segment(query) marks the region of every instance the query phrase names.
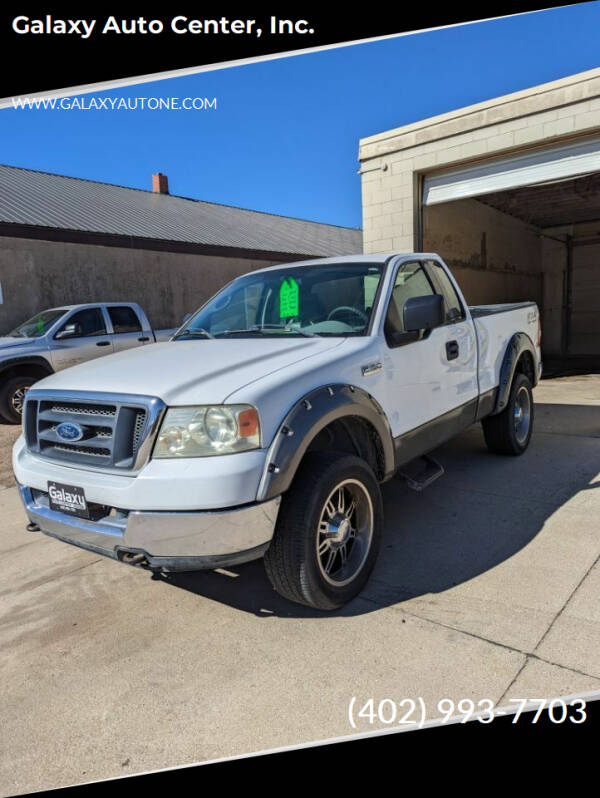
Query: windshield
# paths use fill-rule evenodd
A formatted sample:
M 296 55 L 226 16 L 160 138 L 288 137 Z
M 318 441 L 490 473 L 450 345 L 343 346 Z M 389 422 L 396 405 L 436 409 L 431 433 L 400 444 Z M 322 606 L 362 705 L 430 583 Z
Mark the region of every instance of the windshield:
M 67 310 L 63 309 L 54 309 L 43 311 L 20 325 L 8 334 L 11 337 L 37 338 L 44 335 L 57 319 L 64 315 Z
M 236 336 L 240 337 L 277 336 L 359 336 L 367 334 L 376 294 L 382 274 L 383 264 L 353 263 L 284 268 L 246 275 L 234 281 L 212 299 L 186 323 L 175 336 L 176 340 Z

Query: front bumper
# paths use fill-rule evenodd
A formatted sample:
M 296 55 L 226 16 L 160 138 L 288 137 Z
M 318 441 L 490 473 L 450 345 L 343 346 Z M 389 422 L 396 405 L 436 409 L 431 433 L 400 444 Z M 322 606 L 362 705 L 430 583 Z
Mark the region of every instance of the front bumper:
M 112 558 L 167 571 L 203 570 L 237 564 L 259 558 L 268 547 L 273 535 L 281 497 L 262 503 L 255 503 L 223 510 L 207 510 L 194 512 L 154 511 L 114 511 L 96 520 L 89 520 L 50 509 L 47 493 L 19 485 L 20 494 L 29 520 L 45 534 L 80 547 Z

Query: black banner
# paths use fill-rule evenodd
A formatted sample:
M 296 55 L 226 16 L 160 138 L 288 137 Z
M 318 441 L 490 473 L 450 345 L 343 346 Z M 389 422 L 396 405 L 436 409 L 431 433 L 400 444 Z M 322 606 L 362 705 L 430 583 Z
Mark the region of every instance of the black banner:
M 378 6 L 375 12 L 340 11 L 336 13 L 314 6 L 285 4 L 284 11 L 253 11 L 247 3 L 243 9 L 225 4 L 192 4 L 185 2 L 170 4 L 169 10 L 159 14 L 140 3 L 131 9 L 104 4 L 101 11 L 85 3 L 76 13 L 59 5 L 52 7 L 27 4 L 5 6 L 0 16 L 0 45 L 6 58 L 0 81 L 0 97 L 20 96 L 177 70 L 365 39 L 574 4 L 570 3 L 485 3 L 476 8 L 470 3 L 441 5 L 431 4 Z
M 533 709 L 513 714 L 498 715 L 492 722 L 469 721 L 436 726 L 402 733 L 377 735 L 303 748 L 151 773 L 127 778 L 122 783 L 100 782 L 60 790 L 60 796 L 96 796 L 116 788 L 178 791 L 188 786 L 198 790 L 232 784 L 278 785 L 283 790 L 291 783 L 314 785 L 320 773 L 336 787 L 356 787 L 359 775 L 377 788 L 382 786 L 400 788 L 409 773 L 412 782 L 448 786 L 460 780 L 462 789 L 479 786 L 500 775 L 496 768 L 502 764 L 510 779 L 517 779 L 524 770 L 540 786 L 546 784 L 547 775 L 557 769 L 577 771 L 579 757 L 596 738 L 600 712 L 600 701 L 558 700 L 549 700 L 540 711 L 541 699 Z M 287 782 L 281 780 L 282 774 L 289 774 Z M 59 790 L 43 793 L 51 795 Z

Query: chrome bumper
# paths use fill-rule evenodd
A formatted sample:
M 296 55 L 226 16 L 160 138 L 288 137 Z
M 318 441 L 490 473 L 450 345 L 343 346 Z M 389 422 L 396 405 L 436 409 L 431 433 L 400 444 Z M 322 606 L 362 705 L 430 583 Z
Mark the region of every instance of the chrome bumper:
M 268 547 L 273 535 L 281 497 L 262 503 L 222 510 L 189 512 L 118 511 L 94 521 L 55 511 L 50 509 L 47 494 L 19 485 L 20 494 L 29 520 L 47 535 L 100 554 L 125 561 L 135 554 L 144 554 L 140 564 L 171 571 L 208 569 L 245 562 L 260 557 Z

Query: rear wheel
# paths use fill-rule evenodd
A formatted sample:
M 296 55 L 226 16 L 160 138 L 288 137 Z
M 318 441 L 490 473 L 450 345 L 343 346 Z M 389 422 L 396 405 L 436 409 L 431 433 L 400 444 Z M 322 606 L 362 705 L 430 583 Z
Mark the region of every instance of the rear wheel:
M 383 515 L 381 495 L 377 479 L 368 465 L 361 459 L 352 455 L 315 453 L 306 456 L 290 489 L 284 494 L 272 543 L 265 555 L 265 567 L 270 580 L 276 590 L 289 600 L 323 610 L 332 610 L 342 606 L 356 596 L 365 585 L 376 561 L 382 534 Z
M 520 373 L 515 376 L 512 384 L 507 407 L 499 414 L 487 417 L 482 420 L 484 435 L 487 446 L 491 452 L 507 455 L 521 455 L 528 447 L 533 430 L 534 412 L 534 406 L 531 382 L 528 377 Z
M 0 387 L 0 415 L 8 422 L 14 424 L 21 424 L 23 409 L 26 394 L 29 388 L 37 381 L 35 377 L 24 375 L 8 378 Z

